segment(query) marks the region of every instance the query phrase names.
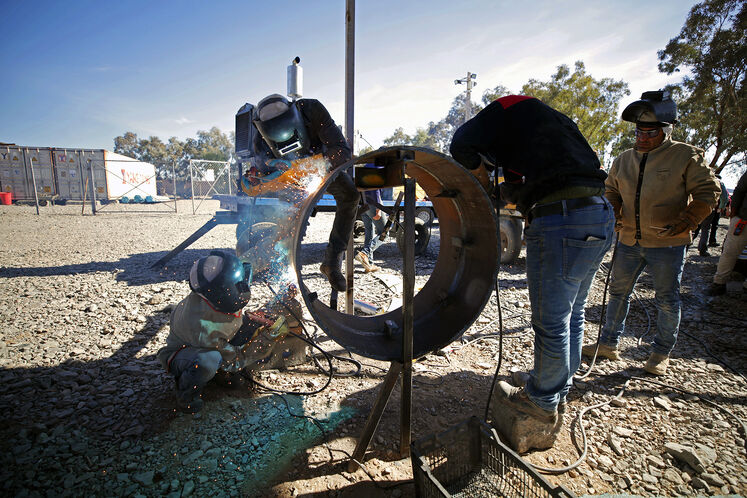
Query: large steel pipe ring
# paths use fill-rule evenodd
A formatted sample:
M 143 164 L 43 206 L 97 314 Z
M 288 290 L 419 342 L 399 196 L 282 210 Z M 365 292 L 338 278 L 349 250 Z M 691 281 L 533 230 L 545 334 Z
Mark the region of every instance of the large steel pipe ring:
M 399 146 L 380 149 L 356 158 L 338 167 L 336 171 L 346 171 L 352 167 L 368 164 L 385 165 L 388 179 L 403 173 L 416 180 L 432 202 L 440 225 L 440 245 L 437 262 L 427 284 L 414 296 L 414 332 L 413 349 L 415 359 L 442 348 L 462 335 L 479 315 L 490 297 L 499 263 L 499 241 L 496 216 L 488 196 L 472 174 L 446 155 L 424 148 Z M 303 230 L 295 230 L 291 257 L 305 304 L 317 324 L 337 343 L 362 356 L 385 361 L 402 361 L 403 309 L 399 308 L 380 315 L 368 316 L 354 316 L 332 309 L 307 288 L 301 277 L 299 260 Z M 317 193 L 304 201 L 298 221 L 305 227 L 314 206 L 332 180 L 331 175 Z

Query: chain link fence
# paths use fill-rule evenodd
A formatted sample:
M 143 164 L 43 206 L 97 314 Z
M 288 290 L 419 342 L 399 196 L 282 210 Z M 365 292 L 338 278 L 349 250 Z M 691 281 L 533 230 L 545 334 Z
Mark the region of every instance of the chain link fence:
M 189 160 L 189 171 L 193 214 L 195 214 L 205 200 L 212 198 L 213 195 L 224 194 L 233 195 L 235 189 L 231 180 L 231 173 L 230 162 L 226 161 L 194 160 Z M 199 201 L 195 206 L 195 200 Z

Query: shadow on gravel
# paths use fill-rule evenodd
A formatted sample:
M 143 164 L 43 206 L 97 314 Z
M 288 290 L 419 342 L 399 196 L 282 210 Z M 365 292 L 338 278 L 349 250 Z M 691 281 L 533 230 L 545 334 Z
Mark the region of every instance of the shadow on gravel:
M 340 402 L 342 408 L 349 407 L 357 411 L 358 415 L 340 424 L 338 430 L 329 434 L 327 441 L 334 450 L 331 457 L 326 451 L 311 458 L 307 453 L 301 453 L 293 460 L 293 467 L 299 469 L 277 482 L 270 492 L 265 492 L 262 496 L 289 496 L 293 482 L 314 478 L 339 476 L 334 482 L 339 496 L 383 496 L 386 490 L 400 489 L 403 496 L 414 496 L 414 486 L 411 481 L 393 480 L 390 467 L 396 466 L 398 473 L 404 471 L 410 476 L 411 464 L 409 459 L 402 459 L 399 454 L 400 430 L 401 386 L 398 382 L 391 395 L 363 460 L 364 473 L 360 470 L 354 479 L 345 476 L 350 457 L 381 388 L 381 384 L 350 394 Z M 472 371 L 451 372 L 439 377 L 429 376 L 427 371 L 413 374 L 412 416 L 412 441 L 441 432 L 473 415 L 483 418 L 492 379 L 492 371 L 482 375 Z M 297 495 L 311 497 L 328 490 L 319 489 L 314 491 Z M 428 360 L 428 356 L 418 363 L 427 366 Z M 508 380 L 507 376 L 501 376 L 501 380 Z
M 161 268 L 150 268 L 153 264 L 168 253 L 168 251 L 162 251 L 134 254 L 114 262 L 96 262 L 62 265 L 47 267 L 0 267 L 0 278 L 32 277 L 67 276 L 98 272 L 117 272 L 116 280 L 125 282 L 129 285 L 140 285 L 172 281 L 184 280 L 194 262 L 201 257 L 208 255 L 211 250 L 220 250 L 233 253 L 234 248 L 216 248 L 214 249 L 187 249 L 177 255 L 165 266 Z

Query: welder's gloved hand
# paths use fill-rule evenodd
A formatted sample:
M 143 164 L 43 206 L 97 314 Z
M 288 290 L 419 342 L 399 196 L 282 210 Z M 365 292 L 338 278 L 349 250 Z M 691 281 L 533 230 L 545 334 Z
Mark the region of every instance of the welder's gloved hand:
M 287 170 L 291 168 L 292 164 L 289 160 L 281 159 L 272 159 L 267 162 L 268 166 L 282 173 L 282 172 Z
M 705 202 L 693 199 L 688 205 L 686 209 L 675 222 L 667 226 L 668 230 L 658 233 L 660 237 L 674 236 L 679 234 L 688 230 L 695 230 L 699 225 L 712 211 L 712 206 Z
M 282 314 L 273 324 L 269 329 L 268 332 L 271 337 L 282 337 L 288 334 L 288 326 L 285 318 Z
M 656 235 L 659 237 L 668 237 L 675 236 L 684 232 L 691 229 L 690 223 L 686 220 L 679 220 L 666 226 L 666 230 L 663 230 Z

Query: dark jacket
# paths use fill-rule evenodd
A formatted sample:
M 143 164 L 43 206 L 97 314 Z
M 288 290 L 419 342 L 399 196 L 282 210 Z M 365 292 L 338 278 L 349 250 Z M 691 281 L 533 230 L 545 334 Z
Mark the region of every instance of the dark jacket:
M 747 203 L 745 198 L 747 193 L 747 170 L 740 178 L 733 192 L 731 200 L 731 213 L 735 216 L 737 216 L 742 219 L 747 219 Z
M 501 191 L 507 201 L 516 203 L 519 210 L 526 213 L 531 206 L 542 198 L 562 188 L 574 186 L 583 186 L 603 188 L 606 173 L 600 169 L 600 162 L 574 122 L 570 118 L 532 97 L 511 95 L 497 99 L 457 130 L 450 145 L 450 152 L 457 161 L 468 169 L 475 169 L 481 165 L 481 154 L 503 169 L 505 184 Z

